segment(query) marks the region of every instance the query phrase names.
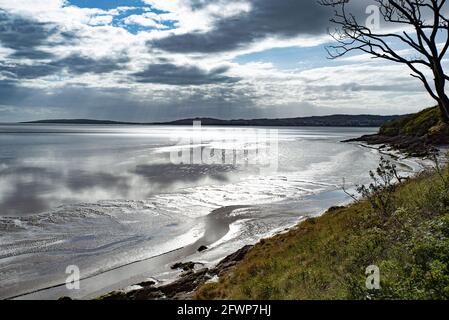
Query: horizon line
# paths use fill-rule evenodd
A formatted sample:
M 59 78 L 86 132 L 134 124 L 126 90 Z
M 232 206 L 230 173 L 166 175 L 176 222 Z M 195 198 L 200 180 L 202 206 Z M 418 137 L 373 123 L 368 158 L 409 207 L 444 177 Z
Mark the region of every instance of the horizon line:
M 229 122 L 234 121 L 239 121 L 276 120 L 304 119 L 313 118 L 323 118 L 337 116 L 357 117 L 360 116 L 388 117 L 399 117 L 408 115 L 410 113 L 398 114 L 391 114 L 387 115 L 366 113 L 357 114 L 353 114 L 335 113 L 337 114 L 317 115 L 290 117 L 268 118 L 238 118 L 226 119 L 203 116 L 180 118 L 173 120 L 168 120 L 149 122 L 141 122 L 122 120 L 97 119 L 89 118 L 60 118 L 46 119 L 30 120 L 22 121 L 4 122 L 0 122 L 4 124 L 30 124 L 44 122 L 51 123 L 51 121 L 56 121 L 60 122 L 67 121 L 85 121 L 104 122 L 108 122 L 111 124 L 117 123 L 128 124 L 145 124 L 149 125 L 154 124 L 163 124 L 184 121 L 207 119 L 208 120 L 225 121 Z

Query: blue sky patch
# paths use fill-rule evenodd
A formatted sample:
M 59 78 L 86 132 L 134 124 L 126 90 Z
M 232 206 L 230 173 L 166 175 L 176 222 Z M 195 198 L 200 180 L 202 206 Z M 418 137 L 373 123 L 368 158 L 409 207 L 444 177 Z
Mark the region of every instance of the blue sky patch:
M 141 31 L 148 31 L 156 29 L 155 27 L 145 26 L 138 24 L 125 24 L 123 20 L 132 15 L 142 15 L 147 12 L 152 12 L 158 14 L 167 13 L 152 7 L 139 0 L 70 0 L 68 4 L 82 8 L 96 8 L 104 10 L 108 10 L 115 9 L 119 7 L 132 7 L 132 9 L 124 11 L 113 17 L 112 25 L 116 27 L 121 27 L 136 35 Z M 167 20 L 158 22 L 163 25 L 168 29 L 174 29 L 176 21 Z
M 141 7 L 151 7 L 140 0 L 71 0 L 67 1 L 72 5 L 77 6 L 81 8 L 99 8 L 104 10 L 108 10 L 123 6 L 127 6 L 134 7 L 132 6 Z

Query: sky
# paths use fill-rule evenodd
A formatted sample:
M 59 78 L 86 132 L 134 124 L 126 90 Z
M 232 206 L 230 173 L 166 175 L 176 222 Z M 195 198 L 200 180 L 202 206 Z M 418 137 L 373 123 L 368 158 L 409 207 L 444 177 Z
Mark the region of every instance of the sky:
M 401 114 L 413 112 L 434 104 L 418 80 L 410 77 L 407 67 L 371 58 L 363 54 L 355 54 L 335 60 L 328 59 L 325 47 L 333 43 L 328 34 L 332 12 L 310 0 L 0 0 L 0 122 L 24 121 L 41 119 L 82 118 L 130 121 L 161 121 L 192 117 L 212 117 L 225 119 L 250 118 L 272 118 L 335 114 Z M 353 1 L 360 20 L 368 18 L 366 10 L 369 1 Z

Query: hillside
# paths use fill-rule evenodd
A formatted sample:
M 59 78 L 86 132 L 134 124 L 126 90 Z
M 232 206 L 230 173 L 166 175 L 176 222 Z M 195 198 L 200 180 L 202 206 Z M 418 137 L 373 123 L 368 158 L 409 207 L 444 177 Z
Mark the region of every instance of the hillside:
M 347 207 L 332 208 L 324 216 L 309 219 L 288 232 L 259 242 L 233 270 L 221 276 L 219 282 L 206 284 L 196 291 L 195 299 L 449 299 L 449 172 L 447 168 L 440 171 L 429 171 L 399 185 L 370 194 L 368 198 Z M 378 266 L 380 271 L 380 290 L 367 290 L 366 285 L 366 268 L 372 265 Z M 384 209 L 377 200 L 386 199 L 387 195 L 390 199 Z
M 378 134 L 365 136 L 348 141 L 361 141 L 376 145 L 386 144 L 390 145 L 394 148 L 413 156 L 423 156 L 427 155 L 437 146 L 445 145 L 449 144 L 449 126 L 440 120 L 440 111 L 438 107 L 433 107 L 424 110 L 418 113 L 405 116 L 382 125 Z
M 84 125 L 136 125 L 139 123 L 127 122 L 122 122 L 106 120 L 83 119 L 45 119 L 47 120 L 42 120 L 23 122 L 21 123 L 28 124 L 63 124 Z
M 104 120 L 78 119 L 56 119 L 25 122 L 31 124 L 79 124 L 102 125 L 187 125 L 191 126 L 196 121 L 201 121 L 202 125 L 209 126 L 296 126 L 345 127 L 378 127 L 390 121 L 395 120 L 400 118 L 400 116 L 357 115 L 331 115 L 329 116 L 320 116 L 276 119 L 253 119 L 225 120 L 210 118 L 197 118 L 185 119 L 168 122 L 140 123 L 134 122 L 123 122 Z
M 229 125 L 236 126 L 310 126 L 329 127 L 333 126 L 338 127 L 378 127 L 390 121 L 395 120 L 400 118 L 400 116 L 389 116 L 367 115 L 330 115 L 328 116 L 298 117 L 296 118 L 272 119 L 255 119 L 247 120 L 243 119 L 235 120 L 222 120 L 210 118 L 201 118 L 187 119 L 170 122 L 161 123 L 161 124 L 174 125 L 191 125 L 195 121 L 201 121 L 203 125 L 214 125 L 225 126 Z

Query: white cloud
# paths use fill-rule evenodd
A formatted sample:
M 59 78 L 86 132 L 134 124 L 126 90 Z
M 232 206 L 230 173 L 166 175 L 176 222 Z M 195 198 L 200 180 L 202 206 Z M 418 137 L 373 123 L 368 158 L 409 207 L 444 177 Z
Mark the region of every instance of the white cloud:
M 96 15 L 91 18 L 89 22 L 89 25 L 97 26 L 102 25 L 109 25 L 111 24 L 113 20 L 113 16 L 111 15 Z
M 276 48 L 317 46 L 330 40 L 327 35 L 315 36 L 280 37 L 270 36 L 228 52 L 179 54 L 164 52 L 148 46 L 147 41 L 165 37 L 169 34 L 179 34 L 209 30 L 218 19 L 231 17 L 240 13 L 250 11 L 251 7 L 247 1 L 232 2 L 220 0 L 194 11 L 186 0 L 145 0 L 146 4 L 167 12 L 159 14 L 149 11 L 128 16 L 122 22 L 126 24 L 136 24 L 157 29 L 132 34 L 123 26 L 112 26 L 113 17 L 134 8 L 122 7 L 111 10 L 92 9 L 69 6 L 63 0 L 0 0 L 0 8 L 43 22 L 52 22 L 60 31 L 71 32 L 77 36 L 73 42 L 38 48 L 55 54 L 55 59 L 61 59 L 74 54 L 94 59 L 128 57 L 129 61 L 124 69 L 115 70 L 106 74 L 94 73 L 71 74 L 65 71 L 36 79 L 22 79 L 21 84 L 37 92 L 25 102 L 30 104 L 34 101 L 40 105 L 56 103 L 70 105 L 71 101 L 62 101 L 62 94 L 74 87 L 85 87 L 93 103 L 85 102 L 94 109 L 93 102 L 97 103 L 99 108 L 108 109 L 108 104 L 114 104 L 109 100 L 100 98 L 114 96 L 120 103 L 142 109 L 146 106 L 153 112 L 158 108 L 173 108 L 182 115 L 182 105 L 193 110 L 198 107 L 199 115 L 208 114 L 209 110 L 223 110 L 225 105 L 259 109 L 270 110 L 275 115 L 278 109 L 292 116 L 319 112 L 319 107 L 337 112 L 364 111 L 374 113 L 396 113 L 408 112 L 433 104 L 418 81 L 408 76 L 408 70 L 401 66 L 374 61 L 366 55 L 358 55 L 341 59 L 338 63 L 351 63 L 342 66 L 311 68 L 305 71 L 295 70 L 285 71 L 279 70 L 271 63 L 252 62 L 244 64 L 234 63 L 234 58 L 240 55 Z M 189 66 L 205 73 L 222 68 L 226 69 L 223 76 L 243 79 L 235 83 L 212 83 L 201 86 L 182 86 L 137 82 L 133 75 L 143 70 L 150 64 L 172 64 L 178 66 Z M 12 50 L 0 46 L 0 55 L 5 63 L 33 63 L 25 60 L 8 58 Z M 168 30 L 163 23 L 168 20 L 177 21 L 175 30 Z M 311 109 L 302 110 L 303 106 L 317 106 Z M 9 113 L 12 107 L 8 106 Z
M 131 15 L 122 20 L 126 24 L 135 24 L 140 25 L 146 27 L 151 27 L 159 29 L 165 29 L 168 27 L 161 23 L 161 19 L 157 14 L 150 12 L 139 15 Z

